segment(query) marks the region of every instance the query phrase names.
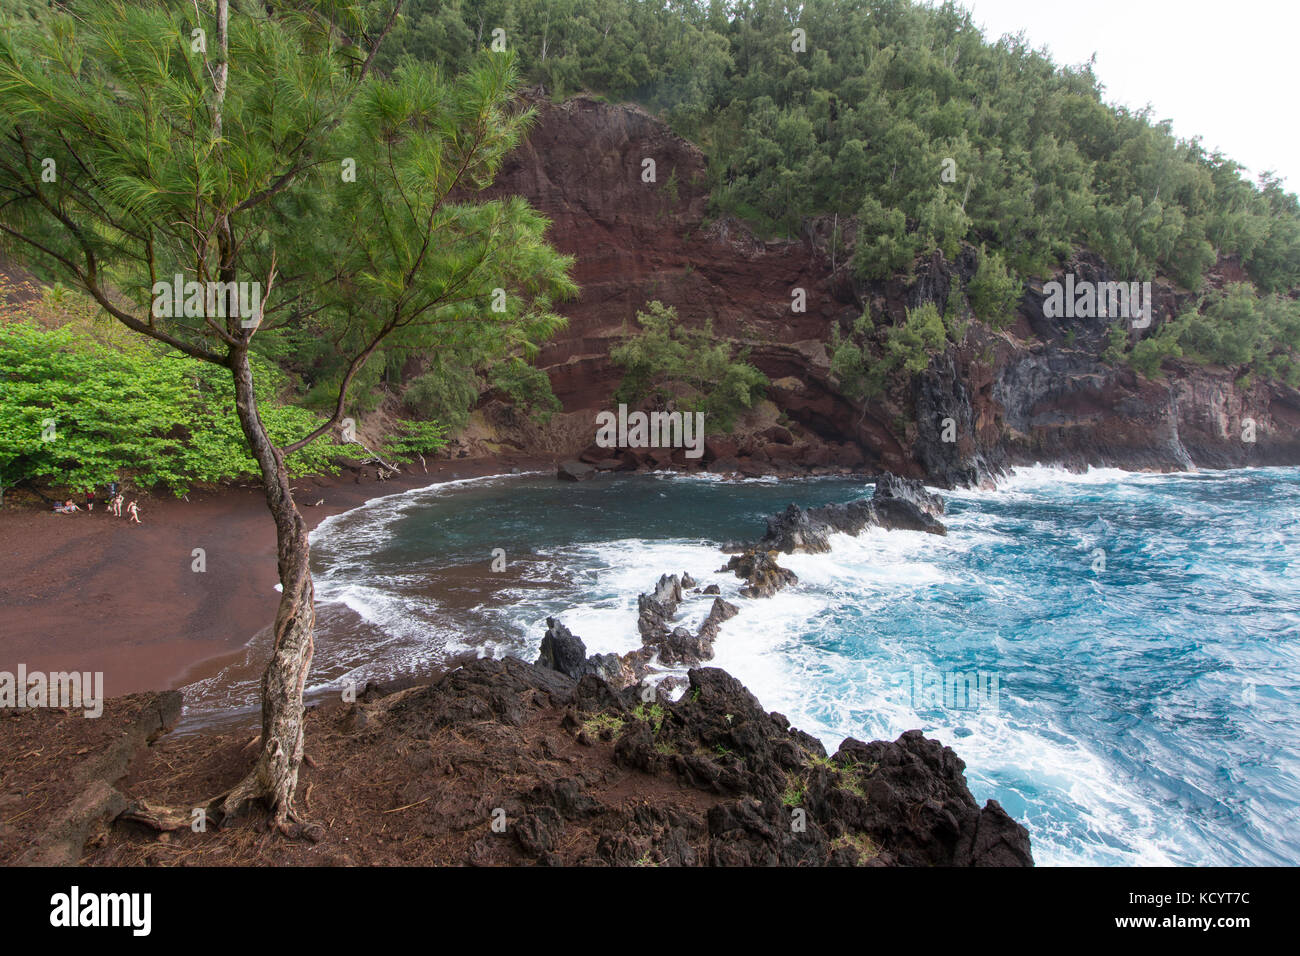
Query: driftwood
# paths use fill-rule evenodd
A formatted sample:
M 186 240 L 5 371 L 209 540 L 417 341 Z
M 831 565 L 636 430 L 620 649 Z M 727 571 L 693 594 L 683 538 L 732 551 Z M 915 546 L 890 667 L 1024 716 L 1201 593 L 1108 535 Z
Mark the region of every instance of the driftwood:
M 192 822 L 192 811 L 185 809 L 154 805 L 144 800 L 137 800 L 121 813 L 117 819 L 140 823 L 156 831 L 169 832 L 189 827 Z

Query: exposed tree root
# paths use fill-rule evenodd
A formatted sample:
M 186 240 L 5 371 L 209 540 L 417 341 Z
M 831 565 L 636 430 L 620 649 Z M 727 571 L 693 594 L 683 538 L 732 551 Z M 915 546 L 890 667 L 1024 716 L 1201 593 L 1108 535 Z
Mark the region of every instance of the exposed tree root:
M 212 823 L 220 829 L 256 805 L 270 813 L 270 827 L 285 837 L 319 842 L 325 836 L 325 827 L 299 813 L 290 800 L 275 801 L 272 790 L 262 782 L 263 767 L 259 765 L 230 790 L 217 795 L 195 807 L 178 807 L 152 803 L 142 799 L 134 802 L 118 816 L 117 820 L 139 823 L 159 832 L 169 832 L 193 826 L 197 818 Z M 196 817 L 195 810 L 203 810 L 202 817 Z

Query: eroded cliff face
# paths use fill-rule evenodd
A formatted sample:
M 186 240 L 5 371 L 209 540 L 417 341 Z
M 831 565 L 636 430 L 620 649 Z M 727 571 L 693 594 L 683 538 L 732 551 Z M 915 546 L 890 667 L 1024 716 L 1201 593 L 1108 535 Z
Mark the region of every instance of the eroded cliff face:
M 961 288 L 977 264 L 971 249 L 950 263 L 937 254 L 919 263 L 911 276 L 867 285 L 851 278 L 845 250 L 830 248 L 831 221 L 811 222 L 798 240 L 764 242 L 735 220 L 707 220 L 706 157 L 642 109 L 579 97 L 562 104 L 535 99 L 539 119 L 526 144 L 509 159 L 492 193 L 520 193 L 553 221 L 550 238 L 557 249 L 574 255 L 581 297 L 561 307 L 570 322 L 539 358 L 564 409 L 547 428 L 536 427 L 491 400 L 480 411 L 481 436 L 536 452 L 576 456 L 592 445 L 596 413 L 611 408 L 622 371 L 609 360 L 609 349 L 651 299 L 673 306 L 686 324 L 713 323 L 714 332 L 750 349 L 750 360 L 773 380 L 768 394 L 783 425 L 751 419 L 736 437 L 715 436 L 699 463 L 668 453 L 634 456 L 625 466 L 670 464 L 754 473 L 885 469 L 946 486 L 984 483 L 1006 466 L 1034 462 L 1154 469 L 1300 463 L 1300 393 L 1278 385 L 1236 386 L 1229 371 L 1169 364 L 1166 380 L 1154 381 L 1099 361 L 1108 326 L 1106 319 L 1052 319 L 1044 314 L 1042 281 L 1028 287 L 1014 328 L 998 334 L 977 323 L 920 375 L 896 378 L 880 397 L 866 404 L 845 398 L 830 373 L 831 327 L 846 329 L 870 302 L 873 315 L 900 322 L 909 307 L 934 300 L 943 312 L 955 295 L 959 317 L 970 318 Z M 1156 282 L 1154 330 L 1186 303 L 1190 294 Z M 1112 280 L 1106 263 L 1083 252 L 1067 267 L 1082 279 Z M 806 311 L 792 308 L 795 289 L 804 289 Z M 654 160 L 655 182 L 645 182 L 646 160 Z

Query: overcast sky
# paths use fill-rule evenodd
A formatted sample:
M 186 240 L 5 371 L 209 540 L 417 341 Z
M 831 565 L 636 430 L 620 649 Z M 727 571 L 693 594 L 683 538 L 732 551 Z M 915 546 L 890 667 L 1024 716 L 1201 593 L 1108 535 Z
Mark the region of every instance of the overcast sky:
M 1095 71 L 1107 101 L 1137 109 L 1149 103 L 1153 108 L 1153 120 L 1171 119 L 1175 134 L 1184 139 L 1199 134 L 1208 153 L 1217 149 L 1249 168 L 1251 177 L 1270 168 L 1286 180 L 1289 191 L 1300 191 L 1300 110 L 1294 102 L 1300 74 L 1300 3 L 1295 0 L 1233 0 L 1225 3 L 1206 0 L 960 0 L 990 40 L 1023 30 L 1032 48 L 1047 47 L 1057 65 L 1081 64 L 1096 52 Z

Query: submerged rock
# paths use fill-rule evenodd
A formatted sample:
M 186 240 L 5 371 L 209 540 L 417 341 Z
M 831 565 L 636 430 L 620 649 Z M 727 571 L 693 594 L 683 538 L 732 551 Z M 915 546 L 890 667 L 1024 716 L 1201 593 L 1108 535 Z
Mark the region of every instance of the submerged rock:
M 830 535 L 836 533 L 856 535 L 870 525 L 893 530 L 915 530 L 944 535 L 947 529 L 937 518 L 944 510 L 943 498 L 930 492 L 917 480 L 900 478 L 886 471 L 877 480 L 873 498 L 806 509 L 792 503 L 782 513 L 768 517 L 766 533 L 757 545 L 760 550 L 787 552 L 825 553 L 831 550 Z
M 557 478 L 561 480 L 574 481 L 581 481 L 591 478 L 597 471 L 592 465 L 578 461 L 565 461 L 557 467 Z

